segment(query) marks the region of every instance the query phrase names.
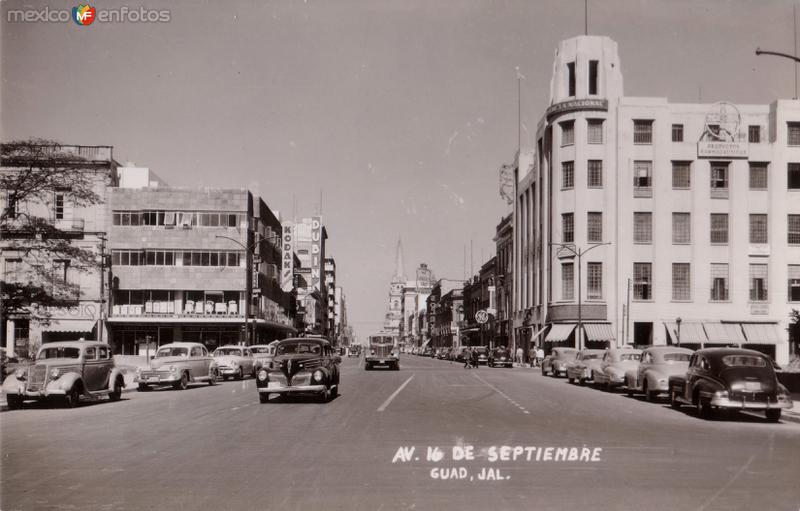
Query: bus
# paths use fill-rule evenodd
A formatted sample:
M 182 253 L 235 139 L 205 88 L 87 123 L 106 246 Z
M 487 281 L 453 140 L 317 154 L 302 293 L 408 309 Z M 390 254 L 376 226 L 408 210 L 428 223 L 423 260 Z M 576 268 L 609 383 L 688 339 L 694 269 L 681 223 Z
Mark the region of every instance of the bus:
M 365 356 L 365 370 L 370 370 L 377 366 L 384 367 L 394 370 L 399 370 L 399 350 L 397 345 L 396 336 L 390 333 L 379 333 L 369 336 L 369 344 Z

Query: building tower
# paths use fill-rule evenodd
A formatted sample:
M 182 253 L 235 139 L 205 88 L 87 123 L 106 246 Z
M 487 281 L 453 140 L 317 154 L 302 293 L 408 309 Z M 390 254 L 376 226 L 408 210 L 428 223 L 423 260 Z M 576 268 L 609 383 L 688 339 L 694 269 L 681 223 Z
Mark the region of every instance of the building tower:
M 385 321 L 384 328 L 387 331 L 397 335 L 399 334 L 402 317 L 402 304 L 403 292 L 406 280 L 403 265 L 402 240 L 398 239 L 396 254 L 396 258 L 395 271 L 390 285 L 389 302 L 389 306 Z

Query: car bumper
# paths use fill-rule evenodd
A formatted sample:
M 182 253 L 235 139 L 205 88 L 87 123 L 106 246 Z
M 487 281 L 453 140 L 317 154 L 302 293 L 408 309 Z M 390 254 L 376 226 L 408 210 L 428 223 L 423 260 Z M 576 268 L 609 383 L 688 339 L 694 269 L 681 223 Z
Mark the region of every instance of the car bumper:
M 258 393 L 311 393 L 324 392 L 326 388 L 325 384 L 312 385 L 284 386 L 279 384 L 279 385 L 258 387 Z
M 182 378 L 180 373 L 175 373 L 175 374 L 152 376 L 134 376 L 134 383 L 145 385 L 156 385 L 173 383 L 178 381 Z
M 399 359 L 395 358 L 379 358 L 367 357 L 365 360 L 366 362 L 377 365 L 390 365 L 398 362 Z
M 775 402 L 768 402 L 750 401 L 727 398 L 714 397 L 710 402 L 711 406 L 728 409 L 749 410 L 787 409 L 791 409 L 793 407 L 793 403 L 791 399 L 779 400 Z
M 66 391 L 58 388 L 50 389 L 44 389 L 37 391 L 31 391 L 19 388 L 14 391 L 5 391 L 5 395 L 13 395 L 22 397 L 26 399 L 45 399 L 51 396 L 62 396 L 66 395 Z
M 240 368 L 231 368 L 225 367 L 227 368 L 220 368 L 219 370 L 219 374 L 223 376 L 234 376 L 239 374 L 239 372 Z

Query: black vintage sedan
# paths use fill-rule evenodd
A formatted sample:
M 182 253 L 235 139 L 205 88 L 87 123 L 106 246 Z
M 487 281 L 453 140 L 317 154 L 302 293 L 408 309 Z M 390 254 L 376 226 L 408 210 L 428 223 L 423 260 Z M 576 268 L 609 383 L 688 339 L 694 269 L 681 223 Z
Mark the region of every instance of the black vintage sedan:
M 507 348 L 503 347 L 499 347 L 492 350 L 489 354 L 488 359 L 488 363 L 489 367 L 513 367 L 513 360 L 512 356 L 510 352 Z
M 270 394 L 316 394 L 323 403 L 337 396 L 340 376 L 339 367 L 341 358 L 325 338 L 306 337 L 284 339 L 277 344 L 274 357 L 268 366 L 262 367 L 258 372 L 256 381 L 261 403 L 268 403 Z
M 791 408 L 793 404 L 787 389 L 778 382 L 772 362 L 768 357 L 757 351 L 734 348 L 710 348 L 696 351 L 690 358 L 688 370 L 684 376 L 670 376 L 668 384 L 671 407 L 678 409 L 683 404 L 694 406 L 701 417 L 708 418 L 717 410 L 749 410 L 764 411 L 767 419 L 771 421 L 778 421 L 784 408 Z

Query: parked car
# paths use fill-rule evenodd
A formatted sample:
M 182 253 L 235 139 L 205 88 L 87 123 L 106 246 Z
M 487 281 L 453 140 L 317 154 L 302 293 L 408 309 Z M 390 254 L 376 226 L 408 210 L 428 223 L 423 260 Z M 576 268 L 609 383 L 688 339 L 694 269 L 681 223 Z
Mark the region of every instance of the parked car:
M 551 376 L 556 377 L 566 373 L 567 363 L 573 360 L 577 352 L 577 350 L 573 348 L 558 347 L 552 349 L 550 354 L 543 359 L 541 371 L 544 376 L 549 372 Z
M 361 352 L 361 346 L 359 345 L 351 345 L 348 350 L 348 358 L 351 357 L 359 357 Z
M 667 393 L 669 376 L 685 375 L 693 351 L 689 349 L 671 346 L 657 346 L 643 350 L 638 368 L 632 368 L 627 371 L 625 378 L 628 396 L 640 393 L 645 395 L 648 401 L 654 401 L 660 393 Z
M 684 375 L 670 377 L 668 383 L 671 407 L 678 409 L 683 405 L 690 405 L 695 407 L 700 417 L 710 418 L 716 410 L 756 410 L 765 412 L 767 420 L 774 422 L 780 420 L 782 409 L 790 409 L 793 405 L 791 397 L 786 388 L 778 382 L 773 365 L 767 356 L 757 351 L 737 348 L 709 348 L 699 350 L 692 354 L 687 371 Z
M 607 389 L 610 389 L 624 385 L 626 373 L 632 370 L 637 370 L 641 355 L 641 350 L 627 347 L 623 348 L 614 348 L 607 350 L 603 358 L 599 369 L 592 371 L 592 379 L 595 385 L 599 385 Z
M 575 359 L 567 364 L 566 374 L 569 382 L 572 383 L 576 381 L 582 386 L 588 380 L 592 378 L 593 372 L 599 369 L 606 350 L 598 349 L 583 349 L 576 353 Z
M 505 347 L 499 347 L 490 351 L 488 357 L 488 367 L 513 367 L 513 357 L 509 350 Z
M 192 342 L 177 342 L 163 345 L 157 349 L 155 356 L 150 362 L 148 368 L 139 368 L 134 380 L 138 385 L 138 391 L 147 391 L 153 386 L 171 385 L 176 390 L 185 390 L 191 382 L 206 382 L 210 385 L 215 385 L 219 376 L 217 364 L 204 345 Z
M 246 374 L 255 377 L 259 364 L 253 355 L 252 351 L 247 347 L 231 345 L 227 345 L 216 348 L 212 354 L 217 364 L 218 373 L 223 379 L 234 378 L 242 380 Z
M 267 344 L 250 345 L 249 348 L 256 360 L 257 368 L 269 366 L 275 354 L 275 349 L 279 341 L 274 341 Z
M 429 346 L 427 346 L 422 349 L 421 356 L 425 357 L 429 357 L 433 356 L 433 351 L 431 347 Z
M 290 338 L 279 341 L 274 358 L 270 367 L 264 367 L 259 370 L 256 381 L 260 402 L 268 403 L 270 394 L 279 394 L 309 393 L 317 394 L 323 403 L 337 396 L 340 382 L 339 364 L 341 363 L 341 356 L 335 354 L 331 345 L 327 340 L 320 338 Z
M 477 352 L 477 360 L 479 365 L 488 365 L 488 348 L 485 346 L 477 346 L 472 348 Z
M 46 400 L 58 399 L 68 407 L 76 406 L 81 398 L 94 400 L 107 396 L 112 402 L 120 399 L 122 390 L 125 386 L 122 371 L 116 367 L 110 347 L 104 343 L 93 341 L 68 341 L 47 343 L 39 349 L 34 363 L 28 367 L 19 369 L 4 381 L 3 388 L 10 409 L 22 408 L 24 400 Z

